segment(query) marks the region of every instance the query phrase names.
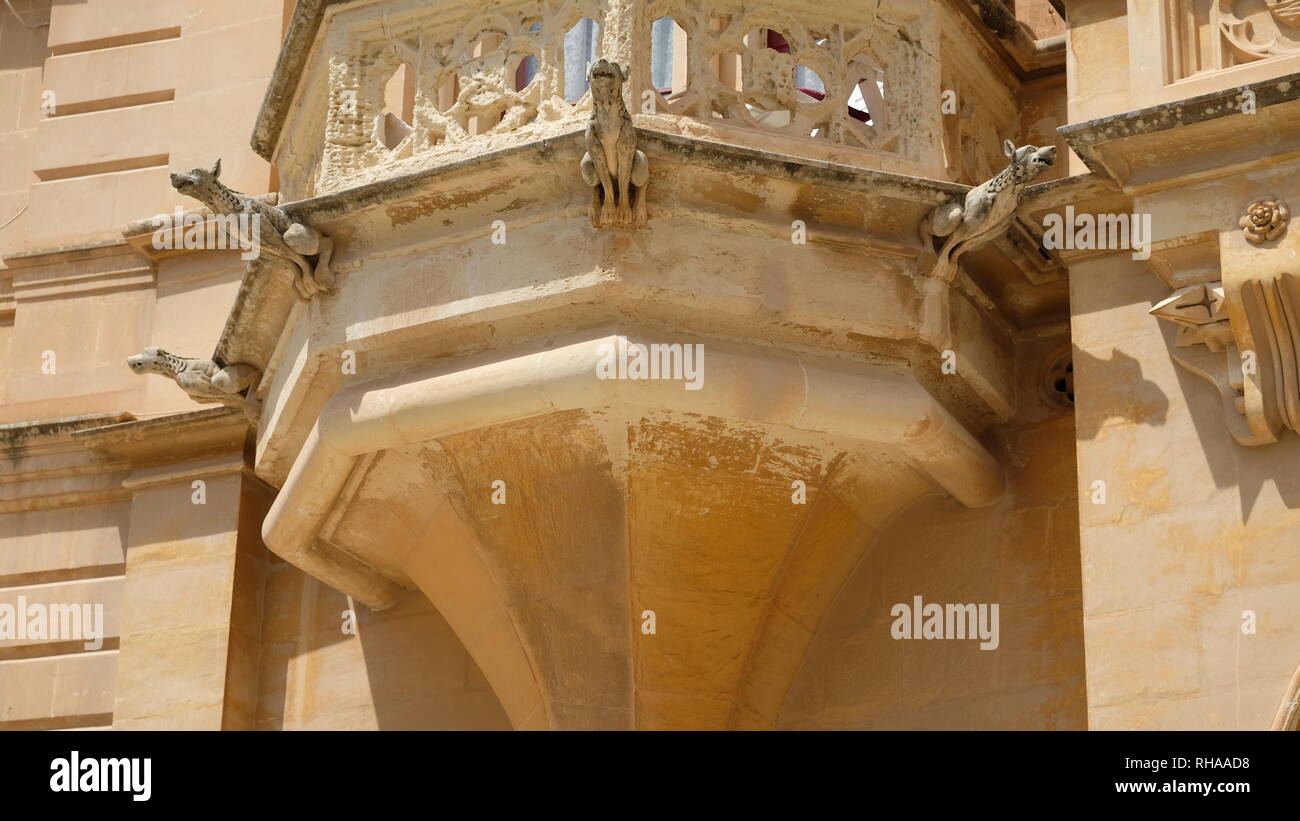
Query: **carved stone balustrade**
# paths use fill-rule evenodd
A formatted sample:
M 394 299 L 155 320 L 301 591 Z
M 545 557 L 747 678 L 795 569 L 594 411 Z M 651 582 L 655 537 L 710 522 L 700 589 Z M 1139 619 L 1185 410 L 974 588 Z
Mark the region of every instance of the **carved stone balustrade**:
M 597 55 L 622 65 L 629 79 L 624 94 L 641 127 L 914 173 L 942 170 L 940 92 L 940 26 L 935 15 L 906 0 L 832 5 L 806 0 L 684 2 L 677 0 L 502 0 L 494 3 L 435 1 L 326 4 L 320 34 L 301 67 L 302 81 L 295 91 L 273 86 L 253 143 L 263 153 L 274 153 L 291 200 L 450 163 L 584 127 L 591 105 L 584 78 L 585 64 Z

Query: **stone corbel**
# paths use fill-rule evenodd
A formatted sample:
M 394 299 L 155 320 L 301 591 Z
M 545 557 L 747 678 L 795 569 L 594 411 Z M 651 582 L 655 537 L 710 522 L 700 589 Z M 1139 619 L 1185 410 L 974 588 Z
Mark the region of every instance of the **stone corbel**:
M 1242 445 L 1255 446 L 1275 442 L 1288 430 L 1300 434 L 1300 276 L 1279 266 L 1292 255 L 1272 246 L 1285 232 L 1285 215 L 1279 221 L 1273 216 L 1286 213 L 1284 205 L 1268 215 L 1259 211 L 1257 202 L 1243 224 L 1250 244 L 1268 243 L 1257 249 L 1245 243 L 1240 233 L 1226 232 L 1219 238 L 1223 253 L 1221 280 L 1184 285 L 1149 309 L 1152 315 L 1179 326 L 1172 357 L 1184 368 L 1214 385 L 1222 397 L 1226 422 L 1233 437 Z M 1258 239 L 1250 235 L 1253 228 L 1261 231 Z

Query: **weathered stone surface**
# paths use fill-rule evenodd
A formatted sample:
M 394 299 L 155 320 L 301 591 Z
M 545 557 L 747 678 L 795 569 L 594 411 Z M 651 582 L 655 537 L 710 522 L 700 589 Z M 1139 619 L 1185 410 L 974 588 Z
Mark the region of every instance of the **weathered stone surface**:
M 1298 202 L 1300 60 L 1290 3 L 918 0 L 833 4 L 809 0 L 420 0 L 173 2 L 7 0 L 0 27 L 0 246 L 0 601 L 107 609 L 102 647 L 70 639 L 0 638 L 0 728 L 526 729 L 1283 728 L 1296 726 L 1297 469 L 1296 235 L 1283 204 Z M 996 650 L 971 639 L 903 641 L 893 610 L 917 602 L 998 609 Z M 180 217 L 207 231 L 232 211 L 264 216 L 263 257 L 246 267 L 232 248 L 184 246 L 184 231 L 150 215 L 186 204 L 167 174 L 207 204 Z M 1046 229 L 1067 214 L 1149 218 L 1137 247 Z M 631 343 L 648 344 L 669 378 L 601 360 Z M 162 344 L 140 366 L 168 363 L 169 378 L 134 379 L 122 360 Z M 1056 154 L 1036 182 L 1016 170 Z M 1004 140 L 1023 151 L 1005 175 Z

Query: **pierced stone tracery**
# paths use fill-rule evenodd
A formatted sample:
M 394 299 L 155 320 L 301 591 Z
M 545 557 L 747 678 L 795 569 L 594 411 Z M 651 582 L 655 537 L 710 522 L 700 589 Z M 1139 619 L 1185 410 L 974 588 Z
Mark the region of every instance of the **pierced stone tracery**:
M 521 0 L 503 3 L 486 13 L 466 3 L 392 4 L 379 17 L 364 8 L 336 13 L 328 40 L 329 86 L 323 134 L 324 154 L 314 178 L 332 191 L 373 178 L 372 169 L 402 167 L 461 155 L 463 143 L 492 141 L 518 132 L 535 137 L 582 122 L 592 103 L 584 81 L 588 66 L 600 57 L 618 61 L 629 71 L 626 99 L 632 112 L 665 114 L 876 151 L 908 153 L 908 130 L 895 109 L 937 82 L 937 65 L 922 46 L 914 13 L 903 3 L 828 8 L 806 0 L 753 4 L 727 0 L 701 5 L 680 0 L 659 0 L 644 6 L 617 0 Z M 393 103 L 395 77 L 407 84 L 405 105 Z M 671 76 L 664 90 L 654 86 L 652 74 L 663 80 L 666 70 Z

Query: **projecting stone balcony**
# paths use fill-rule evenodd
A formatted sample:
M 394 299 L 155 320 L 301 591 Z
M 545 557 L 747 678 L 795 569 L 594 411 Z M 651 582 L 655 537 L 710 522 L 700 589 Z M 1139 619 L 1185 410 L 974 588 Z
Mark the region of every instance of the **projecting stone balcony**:
M 291 285 L 292 267 L 267 265 L 247 275 L 213 359 L 256 369 L 257 474 L 281 490 L 262 530 L 270 549 L 372 607 L 386 607 L 402 589 L 421 589 L 457 631 L 517 727 L 773 727 L 808 643 L 843 580 L 890 518 L 917 499 L 938 493 L 959 510 L 1003 501 L 1003 467 L 982 441 L 987 427 L 1010 419 L 1017 406 L 1017 345 L 1063 315 L 1065 280 L 1023 231 L 970 255 L 956 280 L 929 275 L 934 259 L 917 230 L 941 204 L 963 201 L 967 184 L 1007 163 L 946 150 L 937 91 L 947 71 L 961 74 L 962 49 L 944 70 L 942 31 L 970 26 L 957 12 L 919 14 L 910 1 L 832 6 L 816 3 L 532 2 L 300 3 L 253 143 L 280 168 L 286 215 L 331 239 L 335 291 L 301 302 Z M 591 57 L 617 61 L 647 175 L 636 186 L 647 217 L 637 224 L 602 224 L 584 161 L 594 101 L 585 83 Z M 701 380 L 603 378 L 601 358 L 626 344 L 701 346 Z M 658 633 L 642 633 L 646 611 L 657 613 Z

